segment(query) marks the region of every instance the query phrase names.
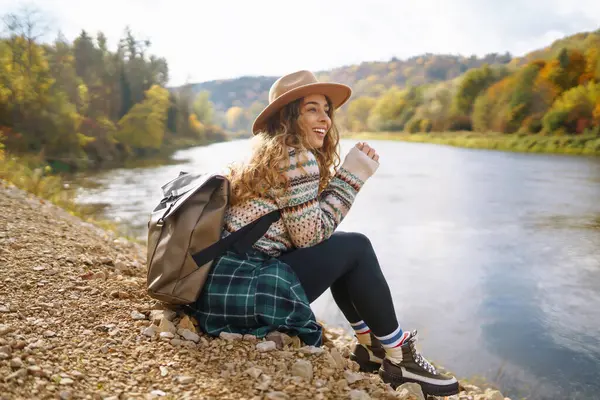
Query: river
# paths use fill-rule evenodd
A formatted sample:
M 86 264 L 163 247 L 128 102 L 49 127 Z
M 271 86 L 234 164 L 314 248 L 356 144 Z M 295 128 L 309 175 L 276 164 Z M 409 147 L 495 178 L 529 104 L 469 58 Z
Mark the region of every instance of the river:
M 511 153 L 389 141 L 369 141 L 380 153 L 380 168 L 362 189 L 339 230 L 359 231 L 371 238 L 392 291 L 397 313 L 403 329 L 419 329 L 419 348 L 424 356 L 450 369 L 459 377 L 498 385 L 505 394 L 513 398 L 544 399 L 581 399 L 600 398 L 600 158 Z M 218 169 L 245 155 L 249 148 L 246 139 L 180 151 L 174 156 L 181 164 L 157 167 L 114 170 L 89 177 L 99 187 L 80 190 L 78 201 L 82 203 L 106 203 L 104 215 L 130 227 L 133 233 L 144 239 L 148 215 L 160 198 L 160 186 L 176 176 L 179 171 L 206 171 Z M 348 327 L 327 291 L 313 305 L 317 317 L 331 324 Z M 343 140 L 342 155 L 352 146 L 353 142 Z

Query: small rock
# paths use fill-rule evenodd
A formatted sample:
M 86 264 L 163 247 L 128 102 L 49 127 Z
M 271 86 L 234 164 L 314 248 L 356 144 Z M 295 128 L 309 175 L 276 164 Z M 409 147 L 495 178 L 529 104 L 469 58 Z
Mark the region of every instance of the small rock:
M 285 346 L 292 343 L 292 340 L 290 336 L 284 333 L 277 331 L 273 331 L 266 335 L 266 340 L 275 342 L 277 346 L 278 349 L 282 349 Z
M 133 311 L 132 311 L 130 315 L 131 315 L 132 319 L 137 320 L 145 320 L 146 318 L 147 317 L 143 314 L 135 310 Z
M 152 325 L 142 330 L 142 334 L 149 337 L 153 337 L 156 333 L 156 326 L 154 325 Z
M 246 335 L 243 335 L 243 341 L 247 341 L 250 342 L 255 343 L 259 340 L 258 339 L 255 335 L 248 334 L 244 334 Z
M 371 398 L 368 393 L 363 390 L 360 390 L 354 389 L 350 391 L 349 396 L 350 400 L 370 400 Z
M 498 391 L 496 390 L 492 390 L 488 388 L 485 392 L 484 394 L 485 396 L 485 400 L 504 400 L 504 396 Z
M 187 329 L 193 332 L 196 330 L 196 329 L 192 321 L 189 316 L 185 315 L 179 322 L 177 326 L 178 329 Z
M 166 396 L 166 393 L 164 391 L 158 390 L 154 390 L 150 392 L 151 395 L 156 396 L 162 397 Z
M 338 369 L 343 369 L 345 365 L 345 359 L 344 359 L 336 348 L 332 348 L 330 352 L 333 359 L 334 359 Z
M 173 323 L 167 319 L 166 318 L 162 318 L 159 324 L 158 328 L 158 332 L 170 332 L 174 334 L 177 333 L 177 329 Z
M 268 400 L 287 400 L 290 398 L 289 397 L 286 393 L 278 391 L 274 391 L 266 394 L 265 399 Z
M 309 346 L 303 346 L 305 347 L 301 347 L 298 351 L 305 354 L 320 354 L 324 352 L 324 349 L 320 348 L 321 347 Z
M 85 378 L 85 375 L 79 371 L 75 370 L 74 369 L 71 373 L 71 377 L 72 376 L 76 379 L 80 380 Z
M 74 381 L 70 378 L 61 378 L 60 381 L 60 385 L 70 385 L 74 383 Z
M 298 336 L 294 336 L 290 338 L 292 340 L 291 344 L 293 348 L 297 349 L 303 346 L 303 344 L 299 337 Z
M 107 276 L 105 272 L 99 271 L 101 272 L 97 272 L 92 275 L 91 279 L 96 280 L 106 280 Z
M 187 329 L 180 329 L 176 332 L 181 336 L 185 338 L 185 339 L 193 342 L 196 343 L 200 340 L 200 336 L 197 334 Z
M 62 400 L 70 400 L 72 397 L 72 393 L 69 391 L 61 391 L 59 394 L 59 398 Z
M 87 335 L 93 335 L 93 331 L 88 329 L 87 329 L 83 331 L 82 334 L 83 335 L 89 336 Z
M 113 265 L 113 262 L 112 258 L 105 256 L 104 256 L 99 259 L 99 260 L 101 264 L 108 265 Z
M 178 383 L 183 384 L 189 384 L 194 382 L 195 380 L 195 378 L 190 376 L 178 376 L 177 379 Z
M 4 380 L 7 382 L 14 379 L 18 379 L 25 378 L 27 375 L 27 370 L 23 368 L 21 369 L 20 369 L 7 376 Z
M 150 314 L 150 320 L 154 322 L 152 323 L 159 324 L 161 319 L 166 319 L 169 321 L 173 321 L 176 316 L 176 312 L 172 310 L 152 310 Z
M 247 369 L 244 373 L 256 379 L 262 374 L 262 370 L 256 367 L 250 367 L 252 368 Z
M 260 377 L 261 382 L 254 387 L 259 390 L 264 391 L 268 390 L 271 385 L 272 381 L 272 377 L 263 373 Z
M 176 336 L 173 333 L 169 332 L 160 332 L 159 336 L 162 338 L 172 339 Z
M 184 342 L 184 341 L 180 339 L 175 338 L 170 341 L 171 346 L 172 345 L 175 346 L 179 346 L 183 344 Z
M 0 337 L 5 335 L 11 332 L 12 332 L 13 328 L 9 325 L 4 324 L 0 324 Z
M 313 377 L 313 367 L 310 361 L 300 359 L 293 364 L 291 368 L 291 372 L 293 376 L 297 376 L 305 379 L 310 382 Z
M 163 366 L 159 366 L 160 374 L 163 377 L 167 376 L 168 372 L 168 371 L 167 367 Z
M 130 296 L 127 292 L 123 291 L 119 291 L 118 290 L 110 292 L 109 296 L 112 298 L 119 299 L 128 299 Z
M 238 341 L 243 339 L 243 335 L 238 333 L 220 332 L 219 337 L 220 338 L 229 341 Z
M 416 400 L 425 400 L 421 387 L 416 383 L 404 383 L 396 388 L 396 392 L 400 393 L 401 398 L 407 397 Z
M 265 341 L 257 344 L 256 347 L 257 351 L 262 352 L 267 352 L 278 349 L 277 348 L 277 346 L 275 342 L 269 341 Z
M 33 365 L 35 366 L 29 366 L 27 369 L 28 373 L 31 375 L 35 376 L 42 377 L 45 375 L 41 368 L 42 367 L 37 366 Z
M 10 355 L 6 353 L 2 352 L 0 352 L 0 360 L 4 360 L 10 358 Z
M 3 305 L 0 305 L 0 313 L 9 313 L 11 311 L 9 307 L 5 305 L 1 304 Z
M 32 268 L 34 271 L 44 271 L 46 268 L 43 266 L 36 266 Z
M 344 372 L 344 376 L 349 384 L 352 384 L 363 379 L 364 378 L 362 374 L 359 373 L 346 370 Z
M 12 359 L 10 363 L 10 367 L 14 369 L 18 369 L 23 367 L 23 361 L 18 357 L 16 357 Z

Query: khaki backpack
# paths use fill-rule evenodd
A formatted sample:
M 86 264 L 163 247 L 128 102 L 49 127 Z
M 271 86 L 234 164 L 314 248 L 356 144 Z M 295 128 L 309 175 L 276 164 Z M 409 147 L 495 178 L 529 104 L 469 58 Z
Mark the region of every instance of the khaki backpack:
M 193 174 L 181 172 L 179 176 L 162 187 L 163 198 L 151 213 L 148 225 L 147 264 L 147 291 L 151 297 L 169 304 L 182 305 L 193 303 L 198 298 L 214 260 L 230 249 L 242 253 L 250 249 L 253 244 L 265 234 L 271 224 L 280 218 L 279 211 L 274 211 L 256 220 L 224 238 L 221 238 L 225 212 L 229 204 L 230 192 L 230 184 L 225 176 L 217 174 Z

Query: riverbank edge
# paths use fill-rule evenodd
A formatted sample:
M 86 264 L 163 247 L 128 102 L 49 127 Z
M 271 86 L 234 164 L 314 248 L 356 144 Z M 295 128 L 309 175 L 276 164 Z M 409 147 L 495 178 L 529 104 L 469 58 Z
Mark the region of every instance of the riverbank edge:
M 367 140 L 387 140 L 446 145 L 463 148 L 494 150 L 524 153 L 534 153 L 591 156 L 595 157 L 600 156 L 600 136 L 592 135 L 562 136 L 550 136 L 526 134 L 507 134 L 493 133 L 485 134 L 473 132 L 443 132 L 421 133 L 387 132 L 360 132 L 356 133 L 346 133 L 341 136 L 342 139 Z
M 61 208 L 17 188 L 8 182 L 0 180 L 0 212 L 6 220 L 0 222 L 0 260 L 8 267 L 0 290 L 16 294 L 0 304 L 0 310 L 5 317 L 0 325 L 0 391 L 15 396 L 2 398 L 26 398 L 31 393 L 42 398 L 59 394 L 61 398 L 71 398 L 73 392 L 94 394 L 91 398 L 109 398 L 114 391 L 137 374 L 130 372 L 109 382 L 95 380 L 93 370 L 115 368 L 115 364 L 106 365 L 113 348 L 119 346 L 135 348 L 134 359 L 148 353 L 158 364 L 173 365 L 173 356 L 190 355 L 190 366 L 195 365 L 198 358 L 207 356 L 205 363 L 213 363 L 218 373 L 210 379 L 221 379 L 222 358 L 245 364 L 234 356 L 232 350 L 244 351 L 247 356 L 258 359 L 256 368 L 268 370 L 270 361 L 283 362 L 291 368 L 281 377 L 289 388 L 291 383 L 314 395 L 322 392 L 313 386 L 335 380 L 333 391 L 343 393 L 351 398 L 382 398 L 409 399 L 409 393 L 394 391 L 379 381 L 376 375 L 357 373 L 357 365 L 348 359 L 349 351 L 355 342 L 340 329 L 326 329 L 325 347 L 320 350 L 300 349 L 299 345 L 287 344 L 280 349 L 265 354 L 256 349 L 255 340 L 232 343 L 230 339 L 208 337 L 186 323 L 202 340 L 187 340 L 176 333 L 159 336 L 159 331 L 170 332 L 172 327 L 162 318 L 152 318 L 153 312 L 165 308 L 145 294 L 145 248 L 138 243 L 133 243 L 75 217 Z M 497 390 L 479 388 L 461 380 L 462 392 L 453 399 L 505 400 Z M 307 389 L 299 382 L 292 366 L 300 360 L 309 360 L 315 365 L 314 378 Z M 180 378 L 195 374 L 193 369 L 186 370 L 166 387 L 182 392 L 189 387 L 189 379 Z M 72 301 L 61 301 L 59 297 L 68 295 L 72 299 L 86 293 L 75 308 Z M 226 379 L 204 393 L 196 391 L 194 395 L 206 395 L 226 384 Z M 172 314 L 171 323 L 181 325 L 186 316 Z M 97 325 L 100 321 L 80 311 L 89 307 L 90 314 L 110 323 Z M 252 399 L 273 398 L 264 390 L 260 390 L 260 397 L 248 396 Z M 239 398 L 248 392 L 234 390 L 229 398 Z M 76 357 L 56 357 L 51 349 L 57 349 L 59 354 L 75 354 Z M 157 365 L 157 382 L 164 378 L 164 370 Z M 36 259 L 23 264 L 22 259 L 32 253 Z M 151 394 L 154 386 L 150 379 L 145 392 Z M 78 325 L 84 336 L 69 331 Z M 115 398 L 134 398 L 122 391 Z M 301 398 L 290 392 L 285 398 Z M 247 370 L 238 372 L 249 380 Z M 77 368 L 67 364 L 73 360 L 77 361 Z M 7 215 L 20 216 L 9 221 Z M 82 352 L 82 346 L 94 346 Z M 148 336 L 148 328 L 155 332 Z M 136 385 L 134 393 L 141 391 Z

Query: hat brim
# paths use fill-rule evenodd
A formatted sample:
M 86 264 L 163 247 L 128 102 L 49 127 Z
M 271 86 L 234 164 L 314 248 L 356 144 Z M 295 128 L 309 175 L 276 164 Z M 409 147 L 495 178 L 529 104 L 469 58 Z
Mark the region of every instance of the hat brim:
M 320 82 L 318 83 L 313 83 L 297 87 L 285 93 L 276 99 L 271 103 L 258 115 L 253 124 L 252 131 L 254 135 L 265 128 L 268 119 L 286 105 L 300 98 L 313 94 L 322 94 L 329 98 L 335 110 L 343 105 L 350 97 L 352 92 L 350 87 L 346 85 L 335 83 L 330 83 Z

